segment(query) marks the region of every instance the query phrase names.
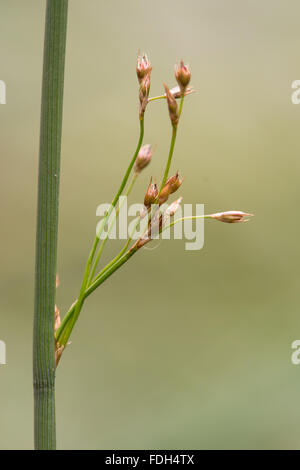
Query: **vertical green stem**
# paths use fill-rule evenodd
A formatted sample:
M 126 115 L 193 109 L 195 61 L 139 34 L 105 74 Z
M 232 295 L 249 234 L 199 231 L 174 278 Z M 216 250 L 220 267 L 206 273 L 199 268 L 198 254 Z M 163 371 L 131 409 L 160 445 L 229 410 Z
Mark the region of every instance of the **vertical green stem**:
M 175 143 L 176 142 L 177 130 L 178 124 L 172 126 L 172 134 L 171 141 L 168 158 L 164 174 L 160 188 L 160 193 L 164 186 L 168 177 L 169 172 L 173 155 L 174 151 Z M 182 94 L 180 102 L 178 114 L 179 118 L 180 118 L 182 110 L 184 98 L 184 94 Z
M 42 94 L 39 163 L 36 251 L 34 329 L 33 338 L 33 375 L 34 397 L 34 441 L 36 449 L 56 449 L 55 404 L 55 375 L 54 330 L 55 282 L 56 274 L 58 207 L 62 119 L 65 52 L 68 0 L 47 0 L 46 13 Z
M 177 130 L 177 125 L 173 125 L 172 128 L 172 134 L 171 141 L 167 163 L 165 169 L 164 175 L 162 180 L 159 193 L 160 193 L 165 184 L 168 177 L 170 167 L 173 155 L 176 140 Z

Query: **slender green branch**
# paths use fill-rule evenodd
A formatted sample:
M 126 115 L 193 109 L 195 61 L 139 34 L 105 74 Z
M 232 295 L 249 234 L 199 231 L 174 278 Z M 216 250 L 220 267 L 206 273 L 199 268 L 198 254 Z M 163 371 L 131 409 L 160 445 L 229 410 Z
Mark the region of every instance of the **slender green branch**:
M 124 246 L 115 258 L 112 259 L 98 274 L 93 280 L 94 283 L 98 278 L 102 276 L 104 272 L 108 269 L 122 257 L 129 247 L 138 226 L 141 220 L 141 216 L 139 216 L 135 219 L 135 223 L 132 231 Z
M 61 324 L 56 333 L 56 337 L 59 344 L 64 345 L 67 343 L 69 336 L 68 332 L 71 319 L 74 314 L 78 301 L 77 299 L 72 305 L 62 320 Z M 90 283 L 94 285 L 99 279 L 103 277 L 106 272 L 112 268 L 112 266 L 118 262 L 126 252 L 128 250 L 129 246 L 133 239 L 133 236 L 139 223 L 141 219 L 139 215 L 136 219 L 136 222 L 132 231 L 129 237 L 124 246 L 117 256 L 109 262 L 93 280 L 93 281 Z M 86 298 L 86 294 L 88 287 L 84 295 L 84 299 Z
M 93 279 L 98 264 L 104 248 L 112 229 L 115 224 L 117 218 L 121 209 L 122 208 L 125 201 L 126 200 L 123 200 L 121 205 L 120 203 L 115 213 L 115 215 L 108 228 L 107 233 L 105 237 L 102 241 L 97 254 L 94 264 L 89 277 L 88 285 L 90 285 Z M 129 196 L 133 188 L 138 176 L 138 173 L 134 173 L 134 174 L 126 192 L 125 195 L 127 197 Z
M 164 94 L 165 95 L 154 96 L 156 97 L 151 97 L 148 99 L 148 103 L 156 100 L 166 99 L 166 95 Z
M 99 239 L 107 221 L 113 209 L 116 205 L 119 199 L 119 198 L 125 187 L 129 178 L 130 174 L 140 149 L 142 145 L 144 134 L 144 117 L 140 119 L 140 133 L 138 143 L 135 152 L 127 169 L 124 176 L 121 184 L 116 195 L 111 204 L 110 208 L 107 212 L 106 216 L 104 217 L 101 225 L 99 231 L 98 229 L 97 238 Z
M 72 315 L 62 322 L 61 326 L 56 333 L 56 340 L 61 347 L 66 345 L 71 333 L 80 314 L 85 298 L 85 292 L 89 284 L 90 273 L 94 256 L 102 233 L 106 223 L 114 208 L 118 202 L 120 196 L 126 185 L 142 144 L 144 135 L 144 117 L 140 121 L 140 131 L 138 143 L 136 149 L 124 176 L 120 186 L 112 202 L 110 207 L 102 221 L 100 228 L 97 233 L 95 240 L 86 265 L 78 299 L 75 305 Z M 67 324 L 67 328 L 61 328 Z
M 54 325 L 55 290 L 57 247 L 58 208 L 62 120 L 65 53 L 68 0 L 47 0 L 46 12 L 43 75 L 40 138 L 38 192 L 35 287 L 35 301 L 33 347 L 34 422 L 34 441 L 35 449 L 55 449 L 56 445 L 55 410 L 55 370 Z
M 169 152 L 168 158 L 165 169 L 164 174 L 160 188 L 159 194 L 160 193 L 165 184 L 167 180 L 172 160 L 176 140 L 178 124 L 172 126 L 172 134 Z M 178 113 L 179 119 L 181 114 L 183 105 L 184 98 L 184 94 L 182 94 L 180 101 L 179 109 Z
M 211 215 L 200 215 L 198 216 L 188 216 L 176 219 L 169 224 L 163 227 L 161 231 L 161 233 L 168 229 L 180 222 L 182 222 L 188 220 L 193 220 L 207 218 L 211 218 Z
M 184 99 L 185 95 L 183 94 L 182 94 L 180 100 L 179 110 L 178 112 L 179 118 L 180 118 L 182 111 Z
M 87 289 L 84 294 L 84 299 L 89 295 L 113 273 L 119 267 L 136 252 L 134 249 L 130 250 L 131 255 L 125 259 L 123 256 L 130 244 L 137 226 L 140 221 L 140 217 L 138 217 L 137 221 L 131 234 L 129 238 L 123 248 L 117 256 L 106 265 L 93 281 L 91 285 Z M 76 300 L 72 305 L 69 310 L 66 314 L 57 332 L 57 339 L 59 343 L 65 345 L 68 340 L 67 334 L 69 327 L 67 325 L 74 314 L 78 300 Z M 177 223 L 186 220 L 194 220 L 200 218 L 210 218 L 210 215 L 202 215 L 198 216 L 191 216 L 175 219 L 173 222 L 166 226 L 164 226 L 161 232 L 171 227 Z M 121 264 L 118 263 L 121 258 L 122 260 Z M 105 275 L 109 272 L 109 276 Z
M 100 276 L 96 278 L 90 286 L 85 291 L 83 296 L 84 300 L 107 279 L 127 261 L 136 253 L 137 249 L 136 248 L 129 250 L 126 254 L 121 257 L 113 264 L 106 269 L 104 269 Z M 57 336 L 57 340 L 61 346 L 65 346 L 69 339 L 72 329 L 73 324 L 72 319 L 76 310 L 76 307 L 79 301 L 77 299 L 66 314 L 56 334 Z
M 173 155 L 174 151 L 175 144 L 176 140 L 177 132 L 177 125 L 173 125 L 172 128 L 172 134 L 171 141 L 168 158 L 165 169 L 163 178 L 161 184 L 160 189 L 160 193 L 164 186 L 168 177 L 169 172 Z

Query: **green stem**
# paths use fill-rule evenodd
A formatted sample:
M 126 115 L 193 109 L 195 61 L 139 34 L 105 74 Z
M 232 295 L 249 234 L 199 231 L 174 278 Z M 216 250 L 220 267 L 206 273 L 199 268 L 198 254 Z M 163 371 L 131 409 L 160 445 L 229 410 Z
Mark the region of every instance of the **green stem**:
M 132 247 L 125 256 L 123 256 L 131 241 L 134 231 L 124 247 L 121 251 L 97 276 L 93 281 L 93 282 L 87 289 L 84 294 L 84 299 L 87 297 L 100 285 L 112 274 L 121 266 L 137 251 L 136 247 Z M 78 300 L 76 300 L 72 305 L 69 310 L 66 314 L 57 332 L 57 339 L 59 343 L 65 345 L 68 339 L 68 335 L 64 332 L 68 330 L 70 320 L 74 313 Z M 199 216 L 189 216 L 177 219 L 176 219 L 168 225 L 163 227 L 162 232 L 180 222 L 187 220 L 193 220 L 203 218 L 211 218 L 211 215 L 201 215 Z
M 161 233 L 167 229 L 170 228 L 180 222 L 182 222 L 186 220 L 194 220 L 204 218 L 211 218 L 211 215 L 201 215 L 197 216 L 188 216 L 176 219 L 168 225 L 164 226 L 161 231 Z
M 148 103 L 152 101 L 164 99 L 166 99 L 166 95 L 158 95 L 160 96 L 151 97 L 148 99 Z
M 180 117 L 182 112 L 183 103 L 185 95 L 183 93 L 181 96 L 179 108 L 178 114 L 180 119 Z
M 60 164 L 63 100 L 64 71 L 68 0 L 47 0 L 45 27 L 44 56 L 42 87 L 42 97 L 39 160 L 38 193 L 36 252 L 34 325 L 33 340 L 33 376 L 34 398 L 34 441 L 35 449 L 56 449 L 55 399 L 55 362 L 54 339 L 54 318 L 55 294 L 58 220 L 58 208 Z
M 174 151 L 175 144 L 176 140 L 177 132 L 177 125 L 173 125 L 172 128 L 172 134 L 169 152 L 167 163 L 165 169 L 163 178 L 161 184 L 160 189 L 160 193 L 164 186 L 168 177 L 169 172 L 173 155 Z
M 64 317 L 59 328 L 56 333 L 56 337 L 59 344 L 64 345 L 67 343 L 69 336 L 68 332 L 71 320 L 77 305 L 78 301 L 77 299 L 72 305 Z M 106 265 L 93 281 L 92 284 L 94 285 L 99 279 L 103 277 L 106 272 L 115 264 L 118 262 L 118 261 L 124 254 L 129 247 L 132 240 L 133 236 L 140 221 L 140 217 L 137 216 L 136 223 L 132 232 L 129 238 L 124 246 L 117 256 Z M 86 291 L 84 295 L 84 300 L 86 297 Z M 135 251 L 133 249 L 129 251 Z
M 121 209 L 122 208 L 125 201 L 126 200 L 123 200 L 121 205 L 120 203 L 115 213 L 115 215 L 108 229 L 107 233 L 100 246 L 92 269 L 91 272 L 90 277 L 89 275 L 88 285 L 90 285 L 92 281 L 100 259 L 102 253 L 109 236 Z M 134 174 L 125 195 L 127 197 L 129 196 L 133 188 L 138 176 L 138 173 L 134 173 Z
M 169 172 L 173 155 L 176 140 L 178 124 L 172 126 L 172 134 L 169 152 L 168 158 L 162 182 L 161 184 L 159 193 L 160 193 L 165 184 L 168 177 Z M 181 96 L 178 114 L 179 118 L 180 118 L 182 110 L 184 98 L 184 94 L 181 95 Z
M 123 178 L 122 182 L 116 195 L 113 201 L 112 202 L 110 207 L 106 214 L 106 215 L 103 219 L 102 223 L 99 230 L 97 234 L 97 238 L 99 239 L 106 223 L 113 209 L 116 205 L 119 199 L 119 198 L 125 187 L 129 178 L 130 174 L 140 149 L 142 145 L 144 134 L 144 117 L 140 119 L 140 133 L 138 143 L 134 154 L 129 165 Z
M 113 264 L 103 270 L 100 274 L 86 290 L 83 296 L 84 300 L 98 287 L 109 277 L 127 261 L 136 253 L 137 249 L 135 248 L 128 251 L 125 255 L 120 258 Z M 65 346 L 67 343 L 71 333 L 72 329 L 72 319 L 76 310 L 77 305 L 79 301 L 77 299 L 66 314 L 59 328 L 56 333 L 59 344 Z
M 142 144 L 144 135 L 144 118 L 140 118 L 140 133 L 138 143 L 134 154 L 126 171 L 120 186 L 112 202 L 110 207 L 102 221 L 100 228 L 95 239 L 86 265 L 78 299 L 75 305 L 74 311 L 71 317 L 63 321 L 59 329 L 56 333 L 56 339 L 60 346 L 64 346 L 66 345 L 71 333 L 80 314 L 85 298 L 84 294 L 89 284 L 90 274 L 92 263 L 100 238 L 102 232 L 107 221 L 118 201 L 120 196 L 126 185 Z M 67 330 L 62 328 L 67 320 L 68 326 Z
M 78 318 L 84 302 L 84 294 L 88 284 L 89 275 L 92 262 L 97 246 L 98 240 L 100 240 L 96 238 L 95 240 L 86 265 L 78 299 L 74 313 L 69 323 L 69 337 L 71 333 Z M 68 337 L 65 342 L 60 342 L 59 341 L 60 345 L 65 345 L 67 343 Z M 56 334 L 56 338 L 58 342 L 58 340 L 57 333 Z

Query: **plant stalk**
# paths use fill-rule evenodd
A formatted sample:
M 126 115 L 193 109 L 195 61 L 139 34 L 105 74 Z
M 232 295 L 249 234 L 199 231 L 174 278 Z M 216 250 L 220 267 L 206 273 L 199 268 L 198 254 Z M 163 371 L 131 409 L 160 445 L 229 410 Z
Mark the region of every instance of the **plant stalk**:
M 63 100 L 64 71 L 67 21 L 68 0 L 47 0 L 46 10 L 42 88 L 39 161 L 36 249 L 33 349 L 34 422 L 34 443 L 35 449 L 56 449 L 55 397 L 55 366 L 54 343 L 54 320 L 57 246 L 59 185 Z
M 71 317 L 68 317 L 68 332 L 64 336 L 64 342 L 61 342 L 61 338 L 58 331 L 57 334 L 57 340 L 60 346 L 66 346 L 67 342 L 80 314 L 85 298 L 85 292 L 89 284 L 90 274 L 92 267 L 93 260 L 95 255 L 100 238 L 106 223 L 110 216 L 114 207 L 118 204 L 119 198 L 127 183 L 131 172 L 143 142 L 144 132 L 144 116 L 140 120 L 140 132 L 137 147 L 123 178 L 120 186 L 111 204 L 111 205 L 103 219 L 95 239 L 86 265 L 78 299 L 75 305 L 75 308 Z M 98 262 L 97 258 L 96 262 Z

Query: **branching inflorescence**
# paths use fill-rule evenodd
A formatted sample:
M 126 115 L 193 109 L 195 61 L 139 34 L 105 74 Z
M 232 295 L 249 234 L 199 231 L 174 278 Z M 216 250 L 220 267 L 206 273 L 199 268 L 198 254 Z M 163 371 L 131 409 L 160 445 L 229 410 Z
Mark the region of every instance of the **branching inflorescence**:
M 231 211 L 176 219 L 172 219 L 182 200 L 181 196 L 165 208 L 165 205 L 173 193 L 177 192 L 183 182 L 178 173 L 169 177 L 176 139 L 185 96 L 190 95 L 194 90 L 190 85 L 191 73 L 189 67 L 181 61 L 175 68 L 175 78 L 178 85 L 171 89 L 164 83 L 165 94 L 149 98 L 152 67 L 146 55 L 138 54 L 136 71 L 139 84 L 139 114 L 140 132 L 137 146 L 117 192 L 101 223 L 87 261 L 79 294 L 61 322 L 58 308 L 55 309 L 55 352 L 57 365 L 68 342 L 72 331 L 82 309 L 85 299 L 126 262 L 141 248 L 162 232 L 179 222 L 190 219 L 209 218 L 229 223 L 243 222 L 251 215 L 241 211 Z M 118 255 L 98 272 L 98 265 L 105 245 L 108 239 L 109 234 L 121 208 L 120 195 L 128 196 L 131 192 L 138 177 L 151 160 L 152 156 L 152 150 L 150 145 L 143 145 L 144 129 L 144 116 L 149 103 L 157 100 L 166 100 L 167 102 L 172 130 L 169 152 L 161 182 L 159 186 L 151 179 L 144 198 L 144 209 L 137 218 L 135 228 L 140 224 L 141 220 L 146 218 L 146 228 L 144 232 L 137 240 L 133 240 L 135 229 L 129 236 L 123 248 Z M 110 222 L 105 236 L 101 238 L 105 225 Z M 114 208 L 113 221 L 109 220 Z M 131 174 L 133 173 L 131 181 L 127 184 Z

